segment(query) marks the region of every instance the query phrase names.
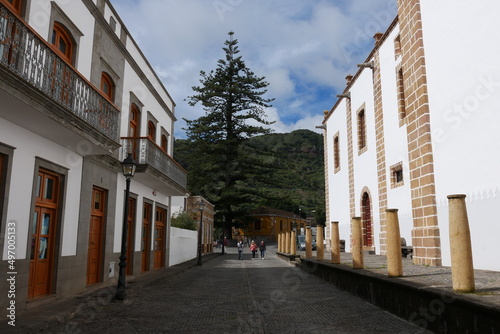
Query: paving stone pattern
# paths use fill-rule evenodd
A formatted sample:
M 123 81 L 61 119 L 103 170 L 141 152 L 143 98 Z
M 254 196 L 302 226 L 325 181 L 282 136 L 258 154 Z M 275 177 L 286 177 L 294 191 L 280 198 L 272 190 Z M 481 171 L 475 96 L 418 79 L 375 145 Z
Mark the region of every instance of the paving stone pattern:
M 304 272 L 292 265 L 277 258 L 269 247 L 265 260 L 258 259 L 252 260 L 248 253 L 243 260 L 238 260 L 235 250 L 231 249 L 229 254 L 215 257 L 199 266 L 195 266 L 176 275 L 167 275 L 129 293 L 126 302 L 97 303 L 90 312 L 83 312 L 68 321 L 51 323 L 43 333 L 229 333 L 389 333 L 429 333 L 422 329 L 334 287 L 334 286 Z

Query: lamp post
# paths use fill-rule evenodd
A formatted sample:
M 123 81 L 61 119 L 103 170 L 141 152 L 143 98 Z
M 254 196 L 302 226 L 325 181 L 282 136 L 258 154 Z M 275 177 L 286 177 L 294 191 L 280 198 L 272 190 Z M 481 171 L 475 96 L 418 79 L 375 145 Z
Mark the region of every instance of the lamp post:
M 119 275 L 116 293 L 114 298 L 117 300 L 125 300 L 126 296 L 125 287 L 125 269 L 127 265 L 126 260 L 127 260 L 126 253 L 127 248 L 128 218 L 128 213 L 129 209 L 128 206 L 130 191 L 130 180 L 134 175 L 136 170 L 137 164 L 132 157 L 132 154 L 129 153 L 122 163 L 122 170 L 123 174 L 126 178 L 126 189 L 124 206 L 124 210 L 122 232 L 121 249 L 119 267 Z
M 223 215 L 222 218 L 222 241 L 221 239 L 222 247 L 222 255 L 226 254 L 225 253 L 225 244 L 224 246 L 225 240 L 225 229 L 224 231 L 225 225 L 225 215 Z
M 200 216 L 200 220 L 198 232 L 198 260 L 197 265 L 202 265 L 202 234 L 203 216 L 204 204 L 203 200 L 200 200 L 199 205 Z
M 301 219 L 301 209 L 299 206 L 299 228 L 303 227 L 302 226 Z

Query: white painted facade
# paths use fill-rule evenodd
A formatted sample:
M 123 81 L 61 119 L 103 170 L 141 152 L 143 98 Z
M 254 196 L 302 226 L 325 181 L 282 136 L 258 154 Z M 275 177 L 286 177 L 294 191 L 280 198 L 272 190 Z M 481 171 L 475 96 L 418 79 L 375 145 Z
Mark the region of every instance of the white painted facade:
M 496 238 L 500 233 L 499 215 L 500 207 L 500 174 L 495 171 L 500 162 L 500 112 L 500 64 L 497 56 L 500 52 L 500 40 L 493 38 L 494 32 L 500 31 L 500 22 L 496 16 L 500 9 L 500 3 L 491 0 L 480 3 L 469 1 L 441 1 L 421 0 L 422 29 L 428 94 L 437 215 L 440 237 L 442 264 L 447 266 L 451 265 L 447 195 L 465 194 L 471 235 L 474 265 L 475 269 L 500 270 L 500 264 L 494 258 Z M 347 88 L 350 94 L 353 147 L 353 174 L 349 175 L 347 119 L 347 98 L 340 98 L 324 119 L 327 150 L 327 167 L 326 180 L 329 190 L 327 196 L 327 221 L 339 221 L 340 238 L 346 240 L 346 251 L 350 251 L 350 231 L 349 177 L 354 178 L 354 215 L 359 217 L 362 191 L 367 188 L 371 196 L 374 244 L 376 253 L 380 253 L 380 242 L 385 236 L 381 229 L 379 185 L 377 178 L 377 158 L 374 116 L 373 70 L 369 68 L 360 68 Z M 414 223 L 407 128 L 399 122 L 396 71 L 401 64 L 401 56 L 396 57 L 394 40 L 400 34 L 398 21 L 384 35 L 382 43 L 377 45 L 366 62 L 374 60 L 374 55 L 378 56 L 381 86 L 381 98 L 383 113 L 383 130 L 387 208 L 398 208 L 401 235 L 411 246 Z M 357 127 L 356 112 L 364 105 L 366 112 L 367 150 L 359 156 L 357 148 Z M 404 182 L 402 186 L 391 188 L 391 166 L 402 163 Z M 340 170 L 335 173 L 333 139 L 338 132 L 340 140 Z
M 17 294 L 16 301 L 19 310 L 26 309 L 28 302 L 36 306 L 42 299 L 48 301 L 66 297 L 100 286 L 116 284 L 123 226 L 126 181 L 121 170 L 121 163 L 130 152 L 139 165 L 137 172 L 130 182 L 131 214 L 130 255 L 127 261 L 128 275 L 137 276 L 145 272 L 170 265 L 170 219 L 172 212 L 171 196 L 186 196 L 186 172 L 172 159 L 175 116 L 175 103 L 124 26 L 109 0 L 65 0 L 45 1 L 23 0 L 19 8 L 15 8 L 6 0 L 0 0 L 0 192 L 0 255 L 3 269 L 9 258 L 8 227 L 15 226 L 16 247 L 15 262 Z M 53 34 L 58 23 L 62 26 L 63 35 L 67 33 L 72 52 L 66 61 L 62 46 L 53 44 Z M 37 199 L 39 173 L 54 177 L 55 182 L 41 188 L 54 197 Z M 131 103 L 136 104 L 140 112 L 136 135 L 131 135 Z M 107 73 L 113 84 L 112 93 L 107 94 L 102 87 L 102 73 Z M 11 39 L 12 29 L 8 22 L 15 22 L 16 31 L 20 31 L 20 40 Z M 5 271 L 0 274 L 0 290 L 5 292 Z M 42 272 L 48 272 L 43 281 L 32 278 Z M 154 134 L 148 125 L 150 121 L 154 124 Z M 162 134 L 168 139 L 162 142 Z

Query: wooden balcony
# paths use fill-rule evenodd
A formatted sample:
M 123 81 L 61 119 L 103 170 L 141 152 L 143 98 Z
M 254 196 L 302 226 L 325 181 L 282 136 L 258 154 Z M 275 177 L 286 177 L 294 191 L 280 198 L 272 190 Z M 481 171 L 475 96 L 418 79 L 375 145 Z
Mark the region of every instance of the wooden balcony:
M 167 195 L 174 196 L 184 196 L 187 192 L 187 171 L 183 168 L 161 148 L 148 138 L 144 137 L 122 137 L 122 156 L 126 157 L 128 153 L 131 153 L 134 159 L 138 164 L 137 171 L 134 178 L 144 184 Z
M 73 67 L 57 55 L 53 48 L 29 26 L 0 3 L 0 98 L 3 102 L 0 108 L 0 116 L 6 119 L 52 140 L 56 140 L 66 145 L 82 145 L 82 140 L 90 143 L 92 149 L 86 150 L 88 154 L 110 154 L 119 147 L 119 125 L 120 113 L 117 107 L 103 96 L 99 90 L 94 86 Z

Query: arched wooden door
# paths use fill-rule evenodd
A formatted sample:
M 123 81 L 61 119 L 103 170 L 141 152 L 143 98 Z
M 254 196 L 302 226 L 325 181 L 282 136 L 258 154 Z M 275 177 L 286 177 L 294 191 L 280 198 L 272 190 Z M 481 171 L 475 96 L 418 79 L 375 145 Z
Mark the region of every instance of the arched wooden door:
M 362 223 L 363 229 L 362 227 L 363 237 L 363 246 L 371 247 L 373 246 L 372 227 L 371 201 L 369 194 L 365 191 L 362 198 Z

